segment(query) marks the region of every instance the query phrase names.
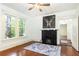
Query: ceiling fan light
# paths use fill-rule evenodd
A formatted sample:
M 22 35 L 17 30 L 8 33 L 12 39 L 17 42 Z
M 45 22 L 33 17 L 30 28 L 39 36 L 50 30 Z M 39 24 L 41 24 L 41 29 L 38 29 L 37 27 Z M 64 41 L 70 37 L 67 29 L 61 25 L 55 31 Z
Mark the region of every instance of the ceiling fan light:
M 34 8 L 39 8 L 39 5 L 37 4 L 33 5 L 36 7 Z

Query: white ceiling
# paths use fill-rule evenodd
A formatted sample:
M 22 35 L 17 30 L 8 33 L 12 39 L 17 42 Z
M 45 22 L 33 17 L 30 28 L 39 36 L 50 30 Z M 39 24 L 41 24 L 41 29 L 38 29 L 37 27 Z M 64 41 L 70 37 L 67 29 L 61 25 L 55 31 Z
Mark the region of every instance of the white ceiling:
M 50 6 L 46 7 L 42 7 L 42 11 L 43 10 L 41 13 L 38 9 L 32 9 L 31 11 L 27 10 L 31 7 L 32 7 L 32 5 L 27 3 L 2 3 L 5 5 L 9 7 L 19 11 L 25 14 L 36 15 L 45 14 L 49 14 L 57 12 L 59 12 L 72 9 L 77 8 L 79 5 L 78 3 L 52 3 Z

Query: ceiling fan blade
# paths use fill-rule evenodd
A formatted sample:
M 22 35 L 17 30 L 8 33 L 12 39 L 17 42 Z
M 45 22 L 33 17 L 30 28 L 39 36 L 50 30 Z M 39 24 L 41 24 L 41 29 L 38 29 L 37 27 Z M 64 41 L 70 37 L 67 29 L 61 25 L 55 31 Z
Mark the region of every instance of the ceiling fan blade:
M 41 13 L 42 11 L 42 9 L 38 9 L 40 10 Z
M 32 7 L 27 10 L 32 10 L 33 8 Z
M 28 3 L 33 5 L 37 4 L 41 6 L 50 6 L 50 3 Z
M 50 3 L 45 3 L 41 4 L 40 2 L 40 6 L 50 6 Z
M 35 6 L 31 7 L 27 10 L 32 10 L 34 7 Z
M 36 3 L 27 3 L 30 4 L 34 5 Z

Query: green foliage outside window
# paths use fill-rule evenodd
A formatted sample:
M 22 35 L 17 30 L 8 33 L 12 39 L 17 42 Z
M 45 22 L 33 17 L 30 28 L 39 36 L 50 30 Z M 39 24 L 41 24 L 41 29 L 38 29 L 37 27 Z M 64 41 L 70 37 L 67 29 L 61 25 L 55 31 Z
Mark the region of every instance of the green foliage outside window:
M 16 36 L 16 32 L 19 32 L 19 36 L 24 36 L 24 31 L 25 27 L 24 29 L 25 26 L 24 19 L 19 19 L 19 21 L 15 21 L 17 20 L 17 18 L 10 16 L 4 15 L 7 17 L 6 20 L 6 37 L 11 38 Z M 20 31 L 16 31 L 16 26 L 18 29 Z M 19 25 L 19 26 L 16 24 L 17 22 Z M 5 17 L 4 16 L 4 18 L 5 18 Z M 19 27 L 17 27 L 17 26 L 18 26 Z
M 24 34 L 23 35 L 24 31 L 24 27 L 25 25 L 23 19 L 20 19 L 19 22 L 19 36 L 23 36 Z
M 14 27 L 10 27 L 9 32 L 8 31 L 7 35 L 9 38 L 15 37 L 15 28 Z

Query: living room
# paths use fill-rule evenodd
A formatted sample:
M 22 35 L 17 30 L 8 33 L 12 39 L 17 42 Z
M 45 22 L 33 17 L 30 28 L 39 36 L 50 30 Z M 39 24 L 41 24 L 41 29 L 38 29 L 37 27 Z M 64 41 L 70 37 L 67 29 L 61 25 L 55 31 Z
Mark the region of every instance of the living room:
M 78 21 L 79 23 L 78 19 L 79 11 L 79 3 L 56 3 L 52 4 L 48 3 L 44 4 L 40 3 L 1 3 L 0 6 L 0 46 L 1 44 L 0 49 L 0 55 L 9 55 L 7 54 L 5 54 L 9 52 L 4 53 L 6 52 L 4 51 L 10 51 L 9 49 L 13 50 L 12 51 L 12 53 L 14 49 L 18 51 L 19 48 L 16 47 L 18 47 L 25 44 L 28 45 L 30 41 L 31 42 L 36 42 L 52 45 L 56 45 L 54 46 L 58 45 L 61 46 L 63 45 L 65 46 L 62 47 L 66 48 L 65 47 L 67 48 L 67 45 L 65 45 L 64 44 L 67 44 L 67 41 L 70 40 L 72 44 L 71 45 L 67 50 L 70 52 L 71 50 L 71 53 L 63 54 L 64 55 L 68 56 L 77 55 L 78 57 L 79 53 L 79 39 L 78 34 L 79 30 L 78 25 L 79 27 Z M 67 28 L 65 29 L 61 28 L 61 25 L 68 25 L 66 26 Z M 67 40 L 65 41 L 62 37 L 66 37 L 66 39 Z M 10 56 L 13 55 L 17 55 L 13 53 L 10 55 L 9 53 Z M 61 54 L 57 54 L 55 55 L 60 55 L 61 57 Z M 52 37 L 53 41 L 49 39 L 51 39 Z M 25 50 L 23 51 L 22 52 L 22 53 L 26 51 Z M 73 51 L 75 50 L 76 52 L 74 53 Z M 34 54 L 37 55 L 41 55 L 39 54 Z M 61 44 L 62 43 L 63 41 L 63 44 Z M 45 49 L 44 47 L 43 49 Z M 65 49 L 64 51 L 66 51 Z M 39 6 L 41 7 L 38 7 Z M 49 34 L 50 33 L 52 34 Z M 49 35 L 46 35 L 47 34 Z M 14 48 L 15 47 L 17 48 Z

